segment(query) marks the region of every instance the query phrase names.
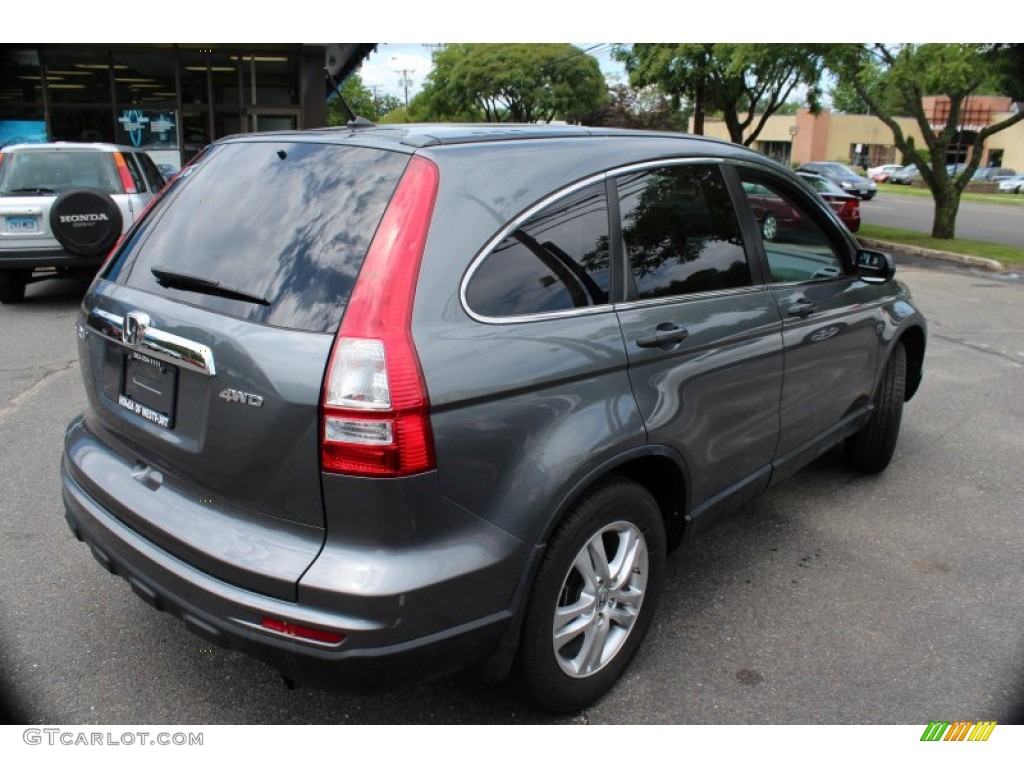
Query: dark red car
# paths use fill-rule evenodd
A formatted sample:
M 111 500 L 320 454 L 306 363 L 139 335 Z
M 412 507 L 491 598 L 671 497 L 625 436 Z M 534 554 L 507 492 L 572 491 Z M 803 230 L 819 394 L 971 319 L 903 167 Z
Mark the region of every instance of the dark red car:
M 796 173 L 806 182 L 826 201 L 852 233 L 856 233 L 859 229 L 861 219 L 860 214 L 860 201 L 857 197 L 847 193 L 827 178 L 816 174 L 803 172 Z

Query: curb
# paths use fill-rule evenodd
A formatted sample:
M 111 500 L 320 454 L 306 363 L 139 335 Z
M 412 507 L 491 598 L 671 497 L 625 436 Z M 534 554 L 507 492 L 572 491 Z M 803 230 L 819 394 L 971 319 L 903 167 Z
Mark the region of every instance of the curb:
M 882 241 L 860 238 L 860 242 L 866 247 L 880 249 L 888 251 L 895 255 L 901 255 L 936 260 L 980 269 L 993 272 L 1004 272 L 1008 268 L 1001 262 L 994 259 L 947 252 L 920 247 L 910 246 Z

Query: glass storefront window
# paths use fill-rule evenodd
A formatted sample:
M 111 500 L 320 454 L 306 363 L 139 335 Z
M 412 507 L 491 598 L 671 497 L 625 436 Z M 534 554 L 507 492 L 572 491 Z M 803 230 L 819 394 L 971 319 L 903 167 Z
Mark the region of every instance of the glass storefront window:
M 39 58 L 36 49 L 5 47 L 0 50 L 0 120 L 40 120 L 44 119 L 41 74 Z
M 300 68 L 309 69 L 309 55 L 303 56 L 301 45 L 232 45 L 170 44 L 97 46 L 48 44 L 36 46 L 5 46 L 0 49 L 0 143 L 13 131 L 20 136 L 32 133 L 35 140 L 100 141 L 132 144 L 160 154 L 176 155 L 166 161 L 176 167 L 216 138 L 236 133 L 300 127 L 312 118 L 303 119 L 303 111 Z M 318 105 L 313 105 L 313 113 L 319 115 Z
M 169 45 L 164 47 L 153 47 L 145 51 L 113 51 L 115 90 L 119 108 L 133 107 L 138 109 L 155 110 L 175 109 L 177 99 L 175 69 L 175 53 L 173 47 Z
M 108 50 L 96 48 L 68 49 L 45 49 L 44 60 L 46 66 L 49 101 L 53 106 L 70 105 L 90 105 L 94 106 L 111 105 L 110 55 Z

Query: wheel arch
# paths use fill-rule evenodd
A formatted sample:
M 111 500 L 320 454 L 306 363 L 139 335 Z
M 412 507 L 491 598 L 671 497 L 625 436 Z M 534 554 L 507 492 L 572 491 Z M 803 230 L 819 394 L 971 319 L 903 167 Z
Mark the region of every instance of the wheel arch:
M 926 344 L 926 339 L 924 329 L 916 325 L 908 327 L 896 340 L 897 343 L 902 343 L 905 349 L 907 358 L 907 379 L 904 400 L 909 402 L 917 391 L 923 378 L 923 366 Z
M 573 485 L 556 507 L 544 530 L 541 545 L 547 542 L 559 523 L 588 490 L 611 475 L 618 475 L 634 481 L 651 493 L 658 505 L 665 523 L 666 537 L 670 550 L 675 548 L 682 539 L 685 513 L 689 506 L 688 491 L 690 486 L 684 462 L 677 452 L 666 446 L 647 445 L 623 453 L 595 467 Z
M 522 623 L 528 599 L 548 542 L 560 523 L 582 497 L 597 484 L 612 476 L 623 477 L 638 483 L 653 496 L 661 512 L 665 525 L 667 551 L 671 552 L 682 542 L 685 526 L 684 516 L 689 505 L 688 490 L 690 486 L 684 461 L 680 455 L 668 446 L 646 445 L 625 452 L 598 465 L 571 486 L 555 509 L 521 576 L 510 606 L 513 620 L 495 650 L 476 667 L 478 673 L 484 680 L 497 681 L 507 678 L 518 651 Z

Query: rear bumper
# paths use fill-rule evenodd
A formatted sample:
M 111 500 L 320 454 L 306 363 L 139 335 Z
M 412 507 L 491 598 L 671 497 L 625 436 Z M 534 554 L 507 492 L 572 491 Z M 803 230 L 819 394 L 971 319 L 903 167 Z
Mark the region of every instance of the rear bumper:
M 40 250 L 31 250 L 25 249 L 9 250 L 0 248 L 0 269 L 68 268 L 73 269 L 97 269 L 104 263 L 107 253 L 96 256 L 82 256 L 71 253 L 61 248 Z
M 474 606 L 449 605 L 447 610 L 433 610 L 436 617 L 431 627 L 423 623 L 424 604 L 433 605 L 439 589 L 454 598 L 466 584 L 424 584 L 422 589 L 409 595 L 411 614 L 398 607 L 385 623 L 383 604 L 405 606 L 406 596 L 366 596 L 366 612 L 350 612 L 327 606 L 313 606 L 263 595 L 221 580 L 203 572 L 153 544 L 102 507 L 70 474 L 66 454 L 61 469 L 66 520 L 73 534 L 89 546 L 94 556 L 108 571 L 125 579 L 136 593 L 149 604 L 182 620 L 191 631 L 213 644 L 243 652 L 269 664 L 290 680 L 359 693 L 404 687 L 469 667 L 494 652 L 513 622 L 508 599 L 500 609 L 481 612 L 472 620 L 452 621 L 454 616 L 473 612 Z M 330 644 L 286 636 L 260 626 L 263 616 L 347 636 L 340 644 Z M 502 570 L 526 560 L 527 551 L 504 552 Z M 337 605 L 360 605 L 360 595 L 338 594 Z M 345 557 L 328 539 L 320 558 Z

